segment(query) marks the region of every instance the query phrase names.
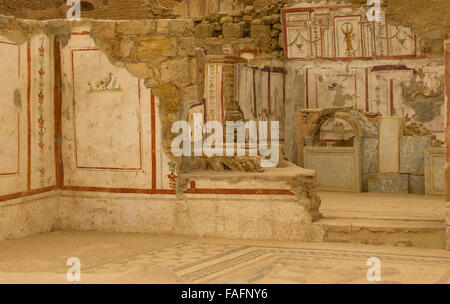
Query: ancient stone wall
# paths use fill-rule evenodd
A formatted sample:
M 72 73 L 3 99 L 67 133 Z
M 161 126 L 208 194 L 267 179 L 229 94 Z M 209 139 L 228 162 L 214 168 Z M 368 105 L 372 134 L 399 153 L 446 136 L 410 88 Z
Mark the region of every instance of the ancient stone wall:
M 450 41 L 447 40 L 444 45 L 445 49 L 445 73 L 446 95 L 446 144 L 446 165 L 445 172 L 447 196 L 447 210 L 446 214 L 447 234 L 447 249 L 450 249 L 450 148 L 448 144 L 450 140 Z

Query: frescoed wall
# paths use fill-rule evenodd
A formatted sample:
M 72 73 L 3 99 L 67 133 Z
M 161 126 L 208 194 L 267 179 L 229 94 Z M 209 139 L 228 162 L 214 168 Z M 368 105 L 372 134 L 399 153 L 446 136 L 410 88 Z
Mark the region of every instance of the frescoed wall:
M 103 52 L 98 49 L 89 35 L 89 28 L 72 32 L 70 41 L 61 51 L 63 80 L 64 85 L 62 105 L 63 116 L 62 120 L 63 138 L 64 188 L 69 189 L 85 189 L 100 188 L 106 191 L 113 191 L 113 189 L 127 189 L 132 192 L 165 192 L 172 193 L 176 187 L 175 180 L 171 174 L 176 166 L 165 155 L 162 149 L 158 99 L 153 95 L 152 91 L 144 86 L 144 81 L 133 76 L 124 68 L 114 65 Z
M 314 109 L 334 107 L 351 107 L 368 112 L 379 113 L 385 116 L 399 116 L 405 118 L 406 123 L 415 122 L 423 125 L 441 140 L 444 141 L 444 88 L 443 75 L 444 69 L 441 63 L 423 60 L 416 61 L 398 65 L 390 63 L 375 65 L 364 63 L 355 63 L 350 66 L 340 63 L 335 63 L 326 66 L 309 68 L 305 66 L 305 84 L 306 88 L 305 108 Z
M 290 8 L 283 11 L 285 42 L 285 53 L 287 59 L 310 59 L 319 58 L 348 60 L 355 59 L 380 59 L 415 58 L 420 56 L 420 51 L 418 47 L 418 37 L 407 27 L 386 24 L 384 12 L 380 21 L 372 22 L 367 21 L 364 9 L 355 10 L 350 6 L 322 6 L 318 7 L 308 7 Z
M 18 44 L 0 36 L 0 58 L 8 58 L 0 63 L 1 77 L 0 85 L 2 94 L 0 113 L 0 200 L 4 200 L 28 193 L 36 193 L 48 190 L 55 185 L 54 136 L 53 128 L 54 124 L 52 78 L 53 57 L 52 40 L 44 35 L 33 36 L 29 43 Z
M 365 112 L 378 113 L 384 116 L 395 116 L 404 118 L 406 125 L 413 123 L 420 123 L 440 141 L 445 142 L 444 129 L 445 108 L 444 101 L 444 68 L 441 57 L 430 57 L 424 54 L 424 46 L 422 38 L 407 27 L 390 24 L 383 12 L 380 21 L 368 22 L 365 9 L 348 6 L 317 6 L 304 4 L 282 10 L 284 42 L 287 76 L 287 91 L 286 104 L 297 110 L 304 109 L 318 109 L 338 107 L 351 107 Z M 296 161 L 295 145 L 296 139 L 287 138 L 287 153 L 290 160 Z M 296 120 L 288 110 L 285 117 L 288 123 Z

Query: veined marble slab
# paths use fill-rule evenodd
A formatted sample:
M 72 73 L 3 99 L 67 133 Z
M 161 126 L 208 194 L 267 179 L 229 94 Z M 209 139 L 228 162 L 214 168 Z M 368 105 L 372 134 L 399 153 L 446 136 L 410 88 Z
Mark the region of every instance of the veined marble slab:
M 431 146 L 431 137 L 429 136 L 418 137 L 408 136 L 404 136 L 401 141 L 400 152 L 400 173 L 404 174 L 423 175 L 424 173 L 424 160 L 425 150 Z
M 408 175 L 398 174 L 369 174 L 369 192 L 392 193 L 402 193 L 407 194 L 409 190 L 409 179 Z
M 409 175 L 409 193 L 414 194 L 425 194 L 425 176 L 421 175 Z
M 362 175 L 363 191 L 368 191 L 368 173 L 376 173 L 378 169 L 378 145 L 379 141 L 378 138 L 363 138 L 361 148 L 362 146 Z

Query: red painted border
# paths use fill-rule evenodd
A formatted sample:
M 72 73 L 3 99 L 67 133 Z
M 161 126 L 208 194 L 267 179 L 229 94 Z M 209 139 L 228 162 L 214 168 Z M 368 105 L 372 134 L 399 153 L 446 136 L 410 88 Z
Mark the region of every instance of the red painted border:
M 30 196 L 44 193 L 52 191 L 57 189 L 57 187 L 55 186 L 52 186 L 48 187 L 39 189 L 26 191 L 17 193 L 0 196 L 0 202 L 2 202 L 15 199 L 22 198 Z
M 190 188 L 183 193 L 188 194 L 211 194 L 234 195 L 284 195 L 295 196 L 295 194 L 289 190 L 285 189 L 236 189 L 214 188 L 196 188 L 196 182 L 191 180 L 190 184 Z
M 305 104 L 307 110 L 309 107 L 309 70 L 307 67 L 305 70 Z
M 68 191 L 73 191 L 96 192 L 108 193 L 127 194 L 157 194 L 170 195 L 174 195 L 177 193 L 173 190 L 153 189 L 147 189 L 125 188 L 117 188 L 95 187 L 72 186 L 64 186 L 60 189 Z
M 366 112 L 369 112 L 369 71 L 367 67 L 365 70 L 365 96 Z

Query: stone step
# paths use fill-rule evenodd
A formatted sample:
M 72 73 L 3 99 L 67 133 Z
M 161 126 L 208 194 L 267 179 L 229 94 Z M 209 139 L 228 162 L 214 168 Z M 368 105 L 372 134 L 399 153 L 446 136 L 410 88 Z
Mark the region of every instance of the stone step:
M 363 219 L 342 218 L 322 219 L 317 222 L 325 231 L 324 242 L 341 243 L 351 243 L 377 245 L 383 245 L 403 247 L 434 248 L 443 249 L 445 246 L 445 225 L 444 221 L 429 221 L 378 219 Z

